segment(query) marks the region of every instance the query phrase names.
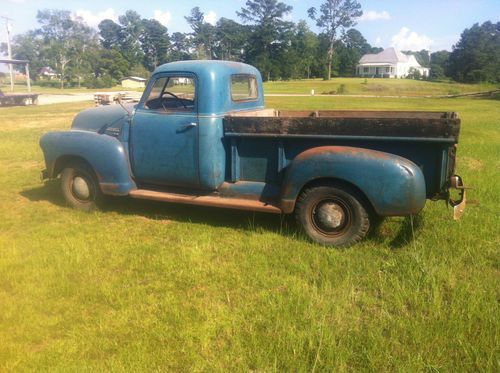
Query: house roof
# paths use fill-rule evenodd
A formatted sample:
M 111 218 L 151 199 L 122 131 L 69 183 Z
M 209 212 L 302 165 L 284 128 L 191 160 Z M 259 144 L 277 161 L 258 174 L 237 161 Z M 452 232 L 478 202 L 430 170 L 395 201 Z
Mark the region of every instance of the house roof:
M 360 59 L 359 64 L 372 64 L 372 63 L 376 64 L 387 63 L 394 64 L 400 62 L 406 63 L 411 62 L 413 66 L 415 64 L 419 65 L 414 56 L 409 56 L 399 51 L 392 47 L 390 47 L 377 54 L 366 54 Z
M 39 74 L 55 74 L 55 72 L 51 67 L 47 66 L 44 67 L 43 67 L 39 70 Z
M 129 76 L 130 77 L 125 77 L 121 79 L 121 81 L 126 80 L 131 80 L 139 82 L 145 82 L 148 80 L 146 79 L 141 77 Z

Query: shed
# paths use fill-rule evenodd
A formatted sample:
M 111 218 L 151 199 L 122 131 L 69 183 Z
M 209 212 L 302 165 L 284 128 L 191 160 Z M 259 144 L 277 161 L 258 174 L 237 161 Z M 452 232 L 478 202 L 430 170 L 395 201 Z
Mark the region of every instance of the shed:
M 121 83 L 122 87 L 127 88 L 145 88 L 145 86 L 147 79 L 139 77 L 129 76 L 131 77 L 125 77 L 121 79 Z

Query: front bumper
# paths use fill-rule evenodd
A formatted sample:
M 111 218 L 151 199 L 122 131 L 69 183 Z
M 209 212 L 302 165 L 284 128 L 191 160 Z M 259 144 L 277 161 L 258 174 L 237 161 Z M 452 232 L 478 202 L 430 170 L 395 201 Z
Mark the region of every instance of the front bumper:
M 464 185 L 461 176 L 455 175 L 450 178 L 450 189 L 455 189 L 459 191 L 458 199 L 452 199 L 448 192 L 448 202 L 453 208 L 453 216 L 454 220 L 459 220 L 464 213 L 466 204 L 466 188 Z

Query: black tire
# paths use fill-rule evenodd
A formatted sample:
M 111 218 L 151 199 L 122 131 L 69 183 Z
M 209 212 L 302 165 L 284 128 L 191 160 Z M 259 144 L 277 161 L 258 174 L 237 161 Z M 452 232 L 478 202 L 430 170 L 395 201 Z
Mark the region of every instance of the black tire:
M 75 162 L 70 164 L 62 170 L 61 177 L 61 184 L 62 192 L 67 203 L 74 208 L 88 212 L 97 210 L 102 202 L 103 196 L 94 172 L 88 165 L 82 162 Z
M 308 188 L 301 193 L 297 202 L 295 212 L 297 221 L 308 236 L 315 242 L 325 245 L 339 247 L 348 247 L 362 240 L 367 234 L 370 228 L 370 221 L 367 209 L 364 205 L 362 197 L 354 189 L 344 186 L 336 186 L 332 184 L 325 184 Z

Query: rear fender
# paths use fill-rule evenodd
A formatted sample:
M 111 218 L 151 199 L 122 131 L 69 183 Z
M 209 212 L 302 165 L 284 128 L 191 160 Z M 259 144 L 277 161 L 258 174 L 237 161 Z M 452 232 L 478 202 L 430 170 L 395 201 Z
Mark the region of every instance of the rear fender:
M 281 207 L 284 213 L 292 213 L 295 207 L 295 202 L 301 191 L 307 184 L 321 179 L 335 179 L 351 184 L 362 192 L 378 215 L 385 216 L 391 216 L 415 214 L 424 207 L 426 199 L 426 193 L 424 176 L 419 167 L 407 159 L 391 154 L 367 149 L 341 146 L 325 146 L 309 149 L 299 154 L 287 168 L 285 175 L 282 191 Z
M 47 170 L 47 176 L 54 179 L 60 171 L 57 166 L 60 161 L 68 158 L 80 158 L 88 162 L 95 172 L 99 182 L 102 192 L 109 195 L 127 195 L 130 190 L 136 189 L 135 183 L 132 179 L 127 153 L 122 143 L 113 137 L 99 134 L 94 132 L 72 130 L 64 132 L 53 132 L 45 134 L 39 142 L 44 154 Z

